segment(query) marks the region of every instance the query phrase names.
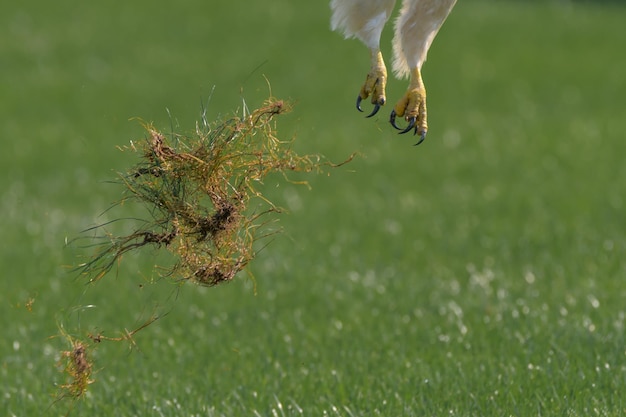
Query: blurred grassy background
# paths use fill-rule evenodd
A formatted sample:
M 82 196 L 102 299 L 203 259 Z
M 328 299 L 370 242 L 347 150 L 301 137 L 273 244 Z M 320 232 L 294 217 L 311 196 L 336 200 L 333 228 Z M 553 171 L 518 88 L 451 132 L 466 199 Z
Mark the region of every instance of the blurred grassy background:
M 170 313 L 135 338 L 140 350 L 129 354 L 126 346 L 102 344 L 96 352 L 97 380 L 87 399 L 77 404 L 77 414 L 159 415 L 594 415 L 623 415 L 624 361 L 625 193 L 623 93 L 626 89 L 623 21 L 626 9 L 618 3 L 460 1 L 436 40 L 424 70 L 429 96 L 429 139 L 418 148 L 411 148 L 414 138 L 398 136 L 387 124 L 386 112 L 368 121 L 354 110 L 354 100 L 368 67 L 366 48 L 329 31 L 327 2 L 204 2 L 188 0 L 169 5 L 143 1 L 87 3 L 65 1 L 0 4 L 0 106 L 4 151 L 0 153 L 3 244 L 0 287 L 0 378 L 6 415 L 64 414 L 66 405 L 49 406 L 61 375 L 54 367 L 59 350 L 67 348 L 62 338 L 52 338 L 60 321 L 71 331 L 115 331 L 138 324 L 156 310 Z M 295 134 L 299 152 L 323 154 L 337 162 L 356 150 L 364 156 L 330 175 L 310 178 L 311 190 L 278 180 L 266 183 L 269 195 L 292 212 L 280 219 L 285 232 L 261 253 L 251 269 L 257 280 L 257 296 L 246 278 L 211 290 L 186 287 L 179 291 L 165 283 L 145 285 L 153 261 L 148 255 L 122 265 L 117 275 L 89 289 L 66 270 L 78 255 L 63 242 L 103 218 L 97 216 L 119 197 L 120 188 L 104 183 L 133 162 L 133 155 L 115 149 L 145 135 L 135 117 L 151 121 L 165 131 L 192 131 L 205 102 L 209 121 L 242 107 L 242 98 L 253 108 L 269 94 L 266 76 L 274 96 L 295 101 L 295 111 L 278 122 L 285 139 Z M 391 80 L 387 97 L 393 104 L 407 83 Z M 386 30 L 383 45 L 389 62 L 391 30 Z M 32 313 L 24 305 L 33 298 Z

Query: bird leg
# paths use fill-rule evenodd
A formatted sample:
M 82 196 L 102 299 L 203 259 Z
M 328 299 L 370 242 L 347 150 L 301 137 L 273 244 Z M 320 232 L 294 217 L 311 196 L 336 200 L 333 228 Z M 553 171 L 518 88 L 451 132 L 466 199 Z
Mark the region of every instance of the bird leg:
M 366 117 L 372 117 L 378 112 L 381 106 L 386 103 L 385 92 L 387 77 L 387 72 L 381 51 L 377 49 L 370 49 L 371 59 L 371 68 L 357 98 L 356 105 L 357 109 L 362 112 L 360 104 L 362 100 L 368 98 L 371 94 L 371 101 L 374 106 L 374 110 Z
M 411 70 L 409 87 L 403 97 L 397 103 L 391 113 L 390 122 L 395 129 L 402 130 L 398 133 L 403 134 L 408 132 L 414 129 L 414 134 L 420 134 L 420 141 L 415 145 L 418 145 L 424 140 L 427 132 L 427 119 L 426 96 L 426 92 L 419 67 Z M 406 128 L 402 129 L 396 125 L 395 120 L 397 116 L 404 117 L 408 124 Z

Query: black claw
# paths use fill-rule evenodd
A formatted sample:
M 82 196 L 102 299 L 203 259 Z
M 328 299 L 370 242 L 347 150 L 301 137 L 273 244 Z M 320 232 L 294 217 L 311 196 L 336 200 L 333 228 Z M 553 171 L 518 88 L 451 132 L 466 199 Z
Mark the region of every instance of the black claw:
M 372 112 L 365 117 L 369 118 L 377 114 L 381 107 L 384 103 L 384 100 L 380 100 L 383 102 L 379 103 L 375 103 Z M 356 103 L 356 107 L 359 112 L 363 112 L 363 111 L 361 107 L 362 98 L 359 94 L 357 97 Z
M 365 117 L 368 118 L 369 118 L 373 116 L 378 112 L 381 107 L 381 105 L 377 103 L 374 106 L 374 108 L 370 114 Z
M 419 145 L 425 140 L 426 134 L 428 132 L 424 131 L 420 136 L 420 140 L 413 146 L 417 146 Z M 416 131 L 415 133 L 417 133 Z
M 409 121 L 409 123 L 407 127 L 403 130 L 399 132 L 399 134 L 403 134 L 407 133 L 413 129 L 415 129 L 414 135 L 415 134 L 417 133 L 416 121 L 416 117 L 411 117 L 408 121 Z
M 361 95 L 357 96 L 356 105 L 356 107 L 359 112 L 363 112 L 363 111 L 360 105 L 362 100 Z
M 392 110 L 390 117 L 390 123 L 395 129 L 400 130 L 401 130 L 401 128 L 397 126 L 395 122 L 396 114 L 395 110 Z
M 395 129 L 400 130 L 399 134 L 404 134 L 410 132 L 408 131 L 414 130 L 414 135 L 417 134 L 418 128 L 416 125 L 417 121 L 417 117 L 412 117 L 408 119 L 409 124 L 405 129 L 401 129 L 401 128 L 397 126 L 395 121 L 397 116 L 395 110 L 392 110 L 390 117 L 390 123 Z M 422 131 L 424 132 L 420 135 L 420 139 L 414 146 L 421 144 L 425 139 L 426 135 L 426 131 Z

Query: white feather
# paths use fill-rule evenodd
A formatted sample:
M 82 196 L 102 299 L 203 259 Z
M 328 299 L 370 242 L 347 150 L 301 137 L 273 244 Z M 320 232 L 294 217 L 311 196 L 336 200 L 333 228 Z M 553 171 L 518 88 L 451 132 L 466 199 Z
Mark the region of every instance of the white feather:
M 403 77 L 409 74 L 410 70 L 415 68 L 420 69 L 425 61 L 429 49 L 438 31 L 455 4 L 457 0 L 403 0 L 398 17 L 395 22 L 395 33 L 393 43 L 394 59 L 393 70 L 398 77 Z M 395 0 L 331 0 L 332 17 L 331 24 L 332 29 L 341 31 L 346 38 L 357 38 L 372 50 L 378 50 L 380 46 L 380 39 L 383 29 L 391 14 L 395 4 Z
M 382 31 L 392 12 L 395 4 L 395 0 L 331 0 L 332 15 L 331 22 L 331 29 L 342 31 L 346 38 L 356 38 L 360 40 L 371 49 L 378 49 L 379 47 Z

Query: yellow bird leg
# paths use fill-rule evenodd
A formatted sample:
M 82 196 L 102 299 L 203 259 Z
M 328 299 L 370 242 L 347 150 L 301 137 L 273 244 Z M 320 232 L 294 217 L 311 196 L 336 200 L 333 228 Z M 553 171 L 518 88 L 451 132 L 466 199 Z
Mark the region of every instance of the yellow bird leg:
M 371 67 L 369 72 L 357 98 L 356 108 L 360 111 L 362 111 L 360 104 L 362 100 L 367 99 L 371 94 L 371 101 L 374 106 L 374 110 L 366 117 L 372 117 L 377 113 L 381 106 L 385 104 L 386 98 L 385 91 L 387 79 L 387 72 L 381 51 L 377 49 L 373 49 L 370 51 L 371 59 Z
M 428 129 L 427 122 L 426 91 L 419 68 L 413 68 L 410 73 L 410 81 L 409 86 L 403 97 L 396 104 L 391 114 L 390 122 L 396 129 L 401 130 L 395 123 L 396 116 L 403 117 L 409 123 L 407 127 L 399 133 L 406 133 L 414 129 L 414 134 L 419 134 L 421 139 L 418 144 L 424 140 Z

